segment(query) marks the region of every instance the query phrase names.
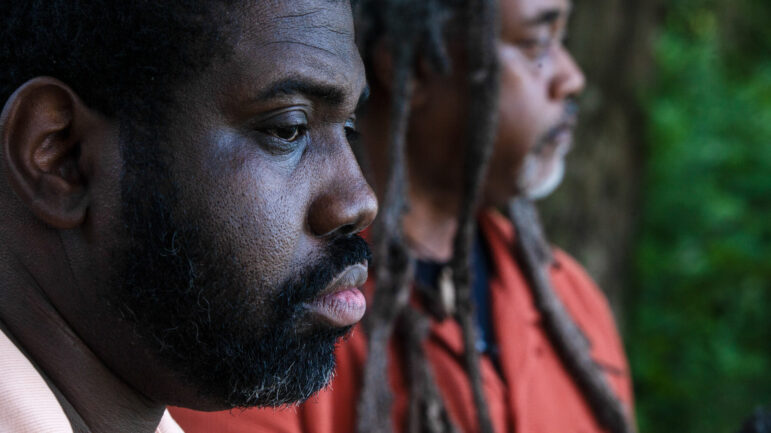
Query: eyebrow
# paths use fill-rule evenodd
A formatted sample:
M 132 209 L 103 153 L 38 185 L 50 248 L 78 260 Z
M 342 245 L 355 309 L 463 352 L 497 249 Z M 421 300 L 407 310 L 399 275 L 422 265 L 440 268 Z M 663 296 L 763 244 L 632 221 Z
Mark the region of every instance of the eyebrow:
M 269 100 L 280 96 L 301 94 L 312 98 L 321 100 L 330 105 L 341 105 L 345 99 L 343 91 L 338 87 L 295 78 L 288 78 L 274 83 L 270 85 L 258 95 L 258 99 L 263 100 Z
M 567 14 L 567 11 L 559 8 L 552 9 L 548 9 L 540 12 L 533 18 L 525 20 L 525 25 L 530 26 L 536 26 L 552 24 Z
M 345 92 L 337 86 L 319 83 L 303 79 L 293 78 L 288 78 L 272 84 L 258 95 L 258 100 L 269 100 L 279 96 L 294 95 L 303 95 L 311 98 L 320 100 L 331 106 L 339 106 L 343 104 L 345 100 Z M 370 92 L 369 86 L 365 86 L 361 93 L 357 102 L 356 111 L 364 105 L 369 98 Z

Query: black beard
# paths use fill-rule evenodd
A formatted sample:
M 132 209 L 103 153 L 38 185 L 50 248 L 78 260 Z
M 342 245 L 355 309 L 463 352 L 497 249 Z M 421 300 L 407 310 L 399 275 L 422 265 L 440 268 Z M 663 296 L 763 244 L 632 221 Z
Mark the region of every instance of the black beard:
M 194 210 L 181 207 L 176 197 L 177 188 L 155 146 L 146 150 L 134 144 L 124 147 L 124 173 L 121 181 L 122 207 L 128 246 L 117 254 L 116 287 L 121 287 L 111 301 L 123 317 L 132 323 L 137 333 L 168 366 L 198 388 L 202 397 L 228 408 L 293 404 L 306 400 L 330 381 L 335 367 L 334 352 L 336 342 L 351 328 L 336 328 L 311 321 L 303 304 L 312 299 L 338 274 L 348 266 L 369 261 L 370 253 L 366 242 L 358 236 L 340 238 L 330 243 L 325 255 L 279 289 L 250 285 L 235 255 L 212 241 L 215 232 Z

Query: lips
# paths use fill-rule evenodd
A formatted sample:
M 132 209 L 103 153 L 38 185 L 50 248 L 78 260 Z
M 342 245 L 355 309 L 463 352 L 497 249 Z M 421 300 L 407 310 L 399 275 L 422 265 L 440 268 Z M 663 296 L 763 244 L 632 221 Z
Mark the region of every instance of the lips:
M 569 121 L 560 124 L 557 126 L 551 129 L 535 147 L 532 151 L 533 154 L 546 154 L 557 153 L 560 158 L 567 154 L 572 146 L 574 129 L 575 125 L 574 121 Z
M 572 147 L 573 141 L 573 128 L 566 128 L 559 133 L 553 140 L 554 151 L 555 157 L 562 158 L 569 152 Z
M 305 304 L 307 309 L 328 324 L 334 327 L 345 327 L 354 325 L 362 318 L 366 310 L 366 300 L 360 289 L 366 282 L 368 274 L 367 265 L 363 263 L 351 266 L 342 271 L 316 298 Z

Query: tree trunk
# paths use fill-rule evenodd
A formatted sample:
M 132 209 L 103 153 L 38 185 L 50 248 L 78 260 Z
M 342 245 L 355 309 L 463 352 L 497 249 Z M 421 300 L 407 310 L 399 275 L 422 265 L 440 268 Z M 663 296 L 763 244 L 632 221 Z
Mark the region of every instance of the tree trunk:
M 606 293 L 619 321 L 623 322 L 623 301 L 640 204 L 640 189 L 644 158 L 645 120 L 640 104 L 640 98 L 651 77 L 653 42 L 660 17 L 658 0 L 588 0 L 575 2 L 569 47 L 586 74 L 588 86 L 580 100 L 582 111 L 574 150 L 568 158 L 568 167 L 565 182 L 555 194 L 540 205 L 547 233 L 554 243 L 574 255 L 587 269 Z

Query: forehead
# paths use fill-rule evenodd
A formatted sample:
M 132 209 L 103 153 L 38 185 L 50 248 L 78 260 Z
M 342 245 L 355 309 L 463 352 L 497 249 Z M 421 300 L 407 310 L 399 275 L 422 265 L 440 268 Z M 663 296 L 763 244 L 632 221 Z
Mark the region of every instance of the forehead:
M 502 18 L 502 24 L 504 27 L 525 25 L 542 17 L 545 13 L 556 12 L 564 16 L 568 14 L 571 8 L 572 4 L 570 0 L 501 0 L 500 6 Z
M 253 73 L 260 77 L 260 81 L 267 82 L 285 75 L 290 76 L 309 74 L 320 80 L 342 83 L 353 81 L 352 86 L 363 80 L 363 70 L 355 43 L 353 20 L 349 1 L 331 0 L 275 0 L 256 2 L 245 8 L 240 36 L 235 48 L 235 57 L 248 64 Z

